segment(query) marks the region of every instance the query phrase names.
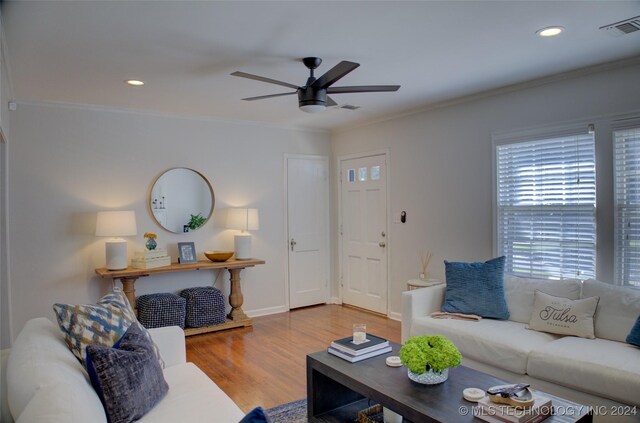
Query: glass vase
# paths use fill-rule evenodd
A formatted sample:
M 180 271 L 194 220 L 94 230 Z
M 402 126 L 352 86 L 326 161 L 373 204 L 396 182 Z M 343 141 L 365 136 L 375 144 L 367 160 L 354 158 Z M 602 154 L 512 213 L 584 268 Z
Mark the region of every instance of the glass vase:
M 151 251 L 152 250 L 154 250 L 157 246 L 155 239 L 151 238 L 147 238 L 146 244 L 145 244 L 147 249 Z
M 409 379 L 417 383 L 424 384 L 437 384 L 442 383 L 448 379 L 448 369 L 445 369 L 441 372 L 436 372 L 432 370 L 428 370 L 427 372 L 420 374 L 414 373 L 408 369 L 408 375 Z

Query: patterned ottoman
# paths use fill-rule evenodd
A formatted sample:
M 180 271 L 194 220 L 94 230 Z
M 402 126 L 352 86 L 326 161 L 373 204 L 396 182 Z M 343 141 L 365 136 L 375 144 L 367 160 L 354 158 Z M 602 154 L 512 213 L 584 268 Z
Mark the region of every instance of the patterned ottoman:
M 196 287 L 182 290 L 180 296 L 186 298 L 186 326 L 195 328 L 212 325 L 225 323 L 225 302 L 223 294 L 219 289 L 212 287 Z
M 186 301 L 183 297 L 170 293 L 155 293 L 157 294 L 142 295 L 137 299 L 138 321 L 147 329 L 168 326 L 179 326 L 184 329 L 185 325 L 186 305 Z

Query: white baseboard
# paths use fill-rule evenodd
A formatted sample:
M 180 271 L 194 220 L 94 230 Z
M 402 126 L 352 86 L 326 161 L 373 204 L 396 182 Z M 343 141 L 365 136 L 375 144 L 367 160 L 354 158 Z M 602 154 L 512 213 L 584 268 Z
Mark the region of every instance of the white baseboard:
M 400 321 L 402 320 L 402 316 L 401 313 L 395 312 L 389 312 L 387 317 L 393 320 Z
M 281 313 L 289 311 L 288 307 L 283 305 L 279 306 L 271 307 L 261 309 L 245 311 L 248 316 L 252 318 L 262 316 Z
M 327 303 L 328 304 L 342 304 L 342 301 L 337 297 L 330 297 L 330 298 Z

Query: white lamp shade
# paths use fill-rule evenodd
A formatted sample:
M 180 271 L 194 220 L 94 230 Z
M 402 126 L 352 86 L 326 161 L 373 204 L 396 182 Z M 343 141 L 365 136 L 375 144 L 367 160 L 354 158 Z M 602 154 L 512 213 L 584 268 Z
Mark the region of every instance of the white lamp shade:
M 137 234 L 136 220 L 134 211 L 105 211 L 97 213 L 96 230 L 96 236 L 108 236 L 112 237 L 133 236 Z
M 229 208 L 227 211 L 226 227 L 229 229 L 233 229 L 245 231 L 248 230 L 259 230 L 259 216 L 258 209 L 254 208 Z

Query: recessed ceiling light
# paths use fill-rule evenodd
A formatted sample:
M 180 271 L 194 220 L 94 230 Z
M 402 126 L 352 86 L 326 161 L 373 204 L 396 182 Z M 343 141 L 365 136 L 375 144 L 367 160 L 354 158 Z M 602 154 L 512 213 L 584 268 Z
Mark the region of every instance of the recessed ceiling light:
M 132 79 L 124 81 L 129 85 L 134 86 L 143 86 L 144 84 L 144 82 L 140 80 L 137 80 Z
M 540 29 L 536 32 L 537 35 L 543 37 L 549 37 L 558 35 L 564 31 L 564 28 L 560 26 L 550 26 L 552 27 L 548 27 Z

